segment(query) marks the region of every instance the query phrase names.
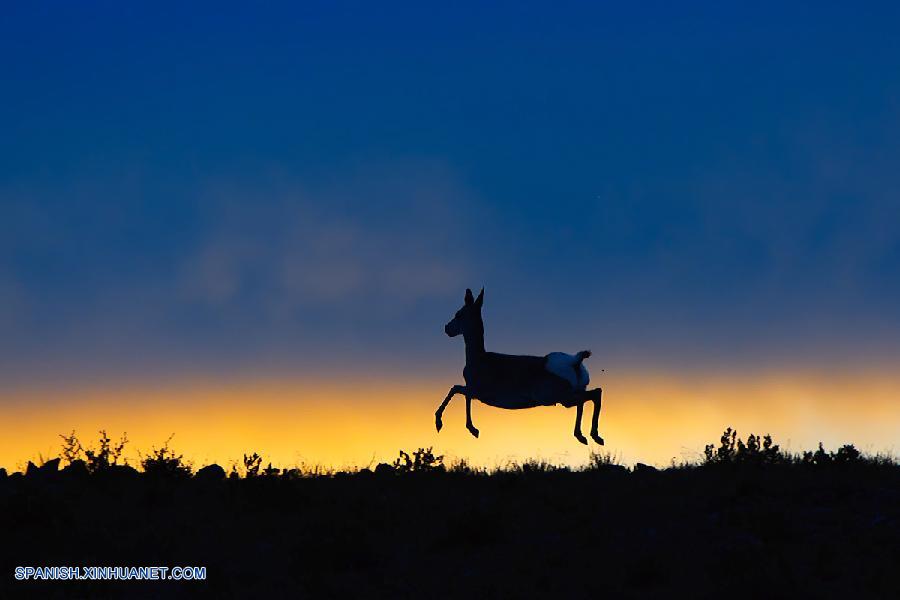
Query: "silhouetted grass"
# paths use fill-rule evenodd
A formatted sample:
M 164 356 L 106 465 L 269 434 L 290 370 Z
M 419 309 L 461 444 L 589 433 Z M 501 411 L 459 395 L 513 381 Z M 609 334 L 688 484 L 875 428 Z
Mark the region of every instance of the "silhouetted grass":
M 790 454 L 767 436 L 740 437 L 729 428 L 696 462 L 658 468 L 638 463 L 629 469 L 612 453 L 595 453 L 580 469 L 535 459 L 487 469 L 459 460 L 448 463 L 430 447 L 400 452 L 395 460 L 359 469 L 334 470 L 313 466 L 278 468 L 253 451 L 229 468 L 209 464 L 195 470 L 167 443 L 143 455 L 137 470 L 124 461 L 125 436 L 116 444 L 103 431 L 97 443 L 86 448 L 73 433 L 64 437 L 60 456 L 12 474 L 0 470 L 0 573 L 0 598 L 29 590 L 42 597 L 156 597 L 172 595 L 223 597 L 383 597 L 387 598 L 484 597 L 714 597 L 726 590 L 730 597 L 898 597 L 900 583 L 900 466 L 892 456 L 863 454 L 851 445 Z M 208 567 L 208 582 L 174 583 L 15 582 L 10 575 L 15 565 L 71 565 L 199 565 Z
M 768 435 L 762 436 L 751 434 L 742 440 L 733 428 L 727 428 L 720 437 L 719 444 L 706 444 L 703 458 L 697 461 L 674 462 L 663 469 L 639 463 L 629 469 L 615 453 L 601 450 L 590 452 L 587 464 L 582 467 L 573 467 L 538 458 L 513 461 L 491 468 L 473 466 L 465 459 L 458 459 L 449 464 L 444 464 L 444 456 L 435 454 L 432 447 L 420 448 L 408 452 L 401 449 L 393 462 L 367 467 L 338 470 L 320 465 L 301 464 L 291 468 L 278 468 L 269 462 L 263 467 L 264 457 L 255 452 L 243 454 L 239 469 L 237 463 L 232 463 L 228 479 L 245 479 L 258 477 L 313 478 L 375 474 L 433 474 L 476 475 L 523 474 L 561 472 L 660 472 L 708 468 L 775 467 L 833 467 L 842 466 L 896 468 L 900 465 L 893 455 L 882 453 L 872 455 L 861 452 L 853 444 L 846 444 L 829 453 L 820 442 L 816 451 L 786 452 Z M 97 445 L 84 446 L 74 432 L 59 437 L 63 440 L 58 458 L 29 463 L 24 472 L 46 471 L 55 465 L 61 466 L 63 471 L 84 471 L 90 474 L 100 474 L 117 469 L 132 470 L 136 473 L 161 477 L 185 478 L 193 474 L 193 466 L 170 447 L 173 433 L 160 448 L 153 447 L 147 455 L 140 453 L 139 470 L 131 467 L 123 456 L 129 438 L 124 434 L 114 445 L 105 430 L 100 430 Z M 207 465 L 223 471 L 218 465 Z

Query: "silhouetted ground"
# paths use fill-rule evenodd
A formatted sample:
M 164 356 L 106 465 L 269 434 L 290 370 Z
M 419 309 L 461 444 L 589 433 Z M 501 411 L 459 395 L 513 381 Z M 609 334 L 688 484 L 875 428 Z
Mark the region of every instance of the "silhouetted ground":
M 55 464 L 0 479 L 0 597 L 134 597 L 461 598 L 597 597 L 608 598 L 737 597 L 900 598 L 900 467 L 889 461 L 851 460 L 736 461 L 713 454 L 705 466 L 630 470 L 598 461 L 590 471 L 568 471 L 535 464 L 491 474 L 444 470 L 433 460 L 347 474 L 303 478 L 295 472 L 226 479 L 222 470 L 194 477 L 172 470 L 151 475 L 112 465 L 89 475 L 82 462 L 56 473 Z M 206 565 L 206 582 L 134 582 L 14 581 L 13 570 L 16 565 Z

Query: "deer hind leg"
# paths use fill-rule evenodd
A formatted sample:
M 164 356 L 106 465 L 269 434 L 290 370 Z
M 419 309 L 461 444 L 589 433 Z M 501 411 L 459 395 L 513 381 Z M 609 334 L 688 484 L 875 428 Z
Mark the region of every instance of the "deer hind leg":
M 475 438 L 479 438 L 479 430 L 475 428 L 472 422 L 471 415 L 471 402 L 472 398 L 466 393 L 466 427 Z
M 583 444 L 587 445 L 588 441 L 582 433 L 581 428 L 581 424 L 583 413 L 584 405 L 583 401 L 576 404 L 576 417 L 574 429 L 574 435 L 577 440 Z
M 442 419 L 442 415 L 444 410 L 452 398 L 456 394 L 466 394 L 467 392 L 466 387 L 461 385 L 454 385 L 450 390 L 445 398 L 435 413 L 435 423 L 437 431 L 440 432 L 443 426 Z
M 593 410 L 591 424 L 591 431 L 590 435 L 595 442 L 600 445 L 604 445 L 604 439 L 598 435 L 598 421 L 601 408 L 602 398 L 602 389 L 599 387 L 589 392 L 589 397 L 593 402 Z

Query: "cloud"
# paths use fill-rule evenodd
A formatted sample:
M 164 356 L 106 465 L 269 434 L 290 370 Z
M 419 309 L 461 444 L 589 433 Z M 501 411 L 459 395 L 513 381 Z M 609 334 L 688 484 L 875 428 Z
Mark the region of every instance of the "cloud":
M 0 225 L 17 236 L 0 240 L 0 287 L 0 328 L 3 377 L 122 375 L 128 373 L 267 365 L 278 362 L 313 365 L 324 349 L 367 356 L 373 345 L 411 350 L 411 340 L 433 331 L 434 314 L 445 316 L 448 292 L 457 297 L 467 275 L 489 262 L 473 256 L 482 212 L 474 194 L 451 169 L 434 161 L 402 160 L 299 177 L 272 170 L 186 182 L 176 189 L 166 186 L 132 197 L 132 189 L 90 184 L 100 173 L 79 174 L 89 181 L 66 180 L 53 187 L 32 190 L 20 203 L 0 205 L 0 213 L 17 217 L 18 228 L 8 221 Z M 62 203 L 67 190 L 88 190 Z M 117 209 L 106 199 L 126 195 Z
M 185 260 L 182 265 L 183 290 L 188 299 L 214 305 L 226 303 L 235 296 L 241 286 L 242 274 L 245 264 L 249 258 L 241 248 L 234 244 L 215 242 L 206 245 Z
M 424 175 L 418 165 L 407 166 L 403 172 L 396 164 L 387 170 L 368 168 L 334 182 L 312 186 L 280 177 L 249 185 L 221 184 L 207 192 L 207 206 L 216 208 L 212 226 L 183 261 L 180 270 L 182 296 L 190 301 L 225 309 L 258 310 L 278 321 L 323 306 L 344 313 L 377 313 L 397 304 L 406 305 L 461 289 L 471 256 L 464 215 L 478 213 L 471 195 L 447 170 L 429 164 Z

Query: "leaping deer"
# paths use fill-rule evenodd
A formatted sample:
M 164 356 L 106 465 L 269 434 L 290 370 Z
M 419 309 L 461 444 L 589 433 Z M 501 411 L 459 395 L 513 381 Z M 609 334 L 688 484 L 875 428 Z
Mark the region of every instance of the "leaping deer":
M 598 435 L 598 420 L 601 407 L 602 388 L 587 390 L 590 375 L 581 362 L 592 354 L 586 350 L 573 355 L 557 352 L 542 356 L 507 355 L 485 351 L 483 322 L 481 314 L 484 292 L 484 288 L 475 299 L 470 289 L 466 289 L 464 305 L 445 326 L 445 332 L 450 338 L 463 334 L 465 342 L 466 362 L 463 374 L 466 384 L 453 386 L 435 413 L 437 431 L 442 430 L 442 413 L 454 395 L 461 394 L 466 397 L 466 427 L 475 438 L 479 437 L 479 430 L 474 427 L 471 416 L 471 402 L 473 398 L 491 406 L 507 409 L 520 409 L 559 404 L 568 408 L 575 406 L 577 410 L 574 431 L 575 438 L 583 444 L 588 443 L 581 430 L 584 403 L 589 400 L 594 401 L 590 435 L 597 444 L 604 445 L 604 440 Z

